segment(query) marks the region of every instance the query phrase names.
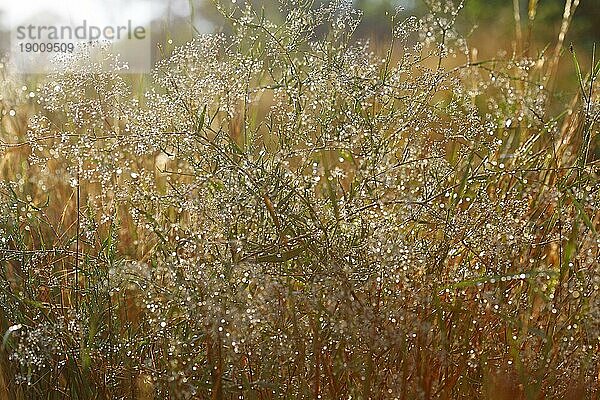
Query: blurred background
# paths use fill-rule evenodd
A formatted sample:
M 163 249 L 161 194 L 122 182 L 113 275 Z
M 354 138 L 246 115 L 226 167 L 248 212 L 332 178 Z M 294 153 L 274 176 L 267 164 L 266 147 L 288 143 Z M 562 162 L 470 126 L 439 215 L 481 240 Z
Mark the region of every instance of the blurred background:
M 74 0 L 62 0 L 50 2 L 42 0 L 24 0 L 17 3 L 11 0 L 0 0 L 0 49 L 6 51 L 9 41 L 11 28 L 23 21 L 31 20 L 37 15 L 43 15 L 44 20 L 74 20 L 83 15 L 94 15 L 95 21 L 110 20 L 112 11 L 116 8 L 110 2 L 126 3 L 128 7 L 119 7 L 119 13 L 128 12 L 135 16 L 136 21 L 145 21 L 152 33 L 153 61 L 161 57 L 157 49 L 157 44 L 180 44 L 200 33 L 227 30 L 227 26 L 216 10 L 213 0 L 105 0 L 96 2 L 93 9 L 82 9 L 81 3 Z M 515 35 L 514 8 L 516 3 L 520 9 L 522 32 L 531 36 L 530 55 L 534 56 L 546 47 L 555 43 L 559 33 L 565 0 L 466 0 L 464 8 L 457 21 L 458 31 L 469 39 L 470 46 L 477 48 L 480 59 L 490 58 L 496 55 L 500 49 L 511 51 Z M 364 17 L 357 33 L 357 38 L 368 38 L 377 45 L 384 45 L 390 37 L 390 26 L 383 21 L 389 21 L 389 15 L 399 7 L 403 8 L 406 15 L 424 15 L 427 11 L 427 4 L 422 0 L 353 0 L 354 6 L 363 11 Z M 584 63 L 590 60 L 594 43 L 600 42 L 600 0 L 581 0 L 574 17 L 572 26 L 565 40 L 565 44 L 573 43 Z M 238 4 L 244 1 L 250 1 L 264 8 L 269 17 L 276 20 L 283 20 L 279 0 L 237 0 Z M 529 24 L 528 11 L 529 4 L 537 2 L 538 7 L 534 22 Z M 318 3 L 326 0 L 314 0 Z
M 186 41 L 196 34 L 226 29 L 224 22 L 218 14 L 212 0 L 112 0 L 120 5 L 127 4 L 127 8 L 119 7 L 119 12 L 130 12 L 138 20 L 141 11 L 148 26 L 152 27 L 155 44 L 170 39 L 177 43 Z M 510 0 L 466 0 L 457 26 L 481 48 L 509 48 L 515 27 L 514 20 L 514 2 Z M 109 23 L 115 7 L 106 1 L 96 2 L 96 8 L 81 9 L 81 3 L 74 0 L 62 0 L 50 2 L 41 0 L 24 0 L 17 3 L 11 0 L 0 0 L 0 30 L 2 49 L 6 48 L 11 27 L 25 20 L 30 20 L 37 15 L 43 15 L 46 20 L 56 20 L 75 19 L 83 15 L 94 15 L 95 20 L 103 20 Z M 354 6 L 363 11 L 364 17 L 357 36 L 369 38 L 377 42 L 385 42 L 389 37 L 389 26 L 383 23 L 396 8 L 403 7 L 405 14 L 422 15 L 428 10 L 423 0 L 353 0 Z M 600 40 L 600 2 L 596 0 L 580 0 L 566 43 L 573 42 L 585 53 L 589 53 L 594 43 Z M 531 28 L 537 45 L 544 46 L 556 40 L 559 31 L 565 0 L 538 0 L 537 14 Z M 280 0 L 250 0 L 264 7 L 271 18 L 278 19 L 284 18 L 279 11 Z M 528 29 L 528 10 L 529 0 L 517 0 L 520 6 L 523 31 Z M 314 0 L 318 3 L 324 0 Z

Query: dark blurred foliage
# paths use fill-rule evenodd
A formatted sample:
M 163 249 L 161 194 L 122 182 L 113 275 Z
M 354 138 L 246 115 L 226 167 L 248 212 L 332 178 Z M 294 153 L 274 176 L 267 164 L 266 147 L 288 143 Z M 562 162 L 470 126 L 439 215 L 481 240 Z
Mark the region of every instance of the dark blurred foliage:
M 481 48 L 489 47 L 496 49 L 509 46 L 514 36 L 513 0 L 466 0 L 463 10 L 457 22 L 461 33 L 474 39 L 474 45 Z M 423 0 L 354 0 L 355 6 L 363 11 L 363 19 L 357 33 L 357 37 L 368 38 L 377 43 L 384 43 L 389 39 L 391 31 L 390 20 L 400 6 L 404 11 L 399 15 L 424 15 L 427 11 L 427 2 Z M 565 0 L 538 0 L 535 20 L 530 25 L 528 17 L 529 0 L 519 0 L 521 12 L 521 23 L 523 32 L 526 36 L 531 28 L 531 37 L 536 39 L 533 46 L 539 49 L 556 41 L 560 26 L 565 3 Z M 600 43 L 600 0 L 581 0 L 566 42 L 574 42 L 585 53 L 590 52 L 594 43 Z M 264 8 L 265 14 L 277 20 L 285 17 L 285 10 L 281 9 L 279 0 L 251 0 L 259 9 Z M 197 11 L 219 28 L 227 30 L 215 9 L 212 0 L 204 0 Z M 314 0 L 316 4 L 327 0 Z
M 466 0 L 458 22 L 464 34 L 474 33 L 480 30 L 485 30 L 490 40 L 509 38 L 514 31 L 513 0 Z M 407 1 L 403 2 L 391 0 L 356 0 L 354 4 L 364 12 L 363 22 L 360 28 L 359 35 L 383 40 L 389 37 L 389 24 L 385 23 L 395 11 L 398 5 L 403 3 L 414 4 L 414 8 L 406 6 L 404 13 L 422 15 L 427 11 L 426 2 L 421 0 Z M 583 48 L 591 48 L 594 43 L 600 43 L 600 0 L 581 0 L 575 16 L 568 40 L 573 41 Z M 532 27 L 532 36 L 546 44 L 556 40 L 559 30 L 565 3 L 565 0 L 539 0 L 537 4 L 537 12 Z M 524 33 L 529 29 L 528 11 L 529 0 L 520 0 L 521 22 Z M 489 33 L 492 32 L 501 37 L 494 37 Z

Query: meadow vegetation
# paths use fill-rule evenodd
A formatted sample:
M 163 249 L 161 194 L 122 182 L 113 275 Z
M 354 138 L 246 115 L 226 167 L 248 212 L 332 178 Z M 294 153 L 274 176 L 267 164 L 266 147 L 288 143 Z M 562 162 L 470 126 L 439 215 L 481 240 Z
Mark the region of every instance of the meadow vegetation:
M 463 6 L 461 2 L 426 0 L 429 12 L 421 18 L 389 14 L 390 42 L 384 46 L 354 39 L 361 15 L 348 1 L 336 0 L 317 5 L 310 1 L 290 0 L 279 4 L 286 21 L 274 24 L 260 8 L 243 2 L 215 4 L 233 33 L 200 35 L 179 48 L 162 47 L 164 55 L 149 77 L 126 77 L 116 56 L 105 54 L 111 73 L 83 55 L 67 68 L 29 83 L 3 63 L 1 74 L 0 247 L 0 399 L 268 399 L 291 398 L 364 399 L 592 399 L 600 394 L 600 202 L 597 78 L 600 62 L 583 63 L 565 38 L 579 0 L 567 0 L 556 40 L 538 49 L 526 32 L 542 2 L 532 1 L 514 33 L 513 46 L 484 61 L 455 23 Z M 571 92 L 556 91 L 559 62 L 573 67 Z

